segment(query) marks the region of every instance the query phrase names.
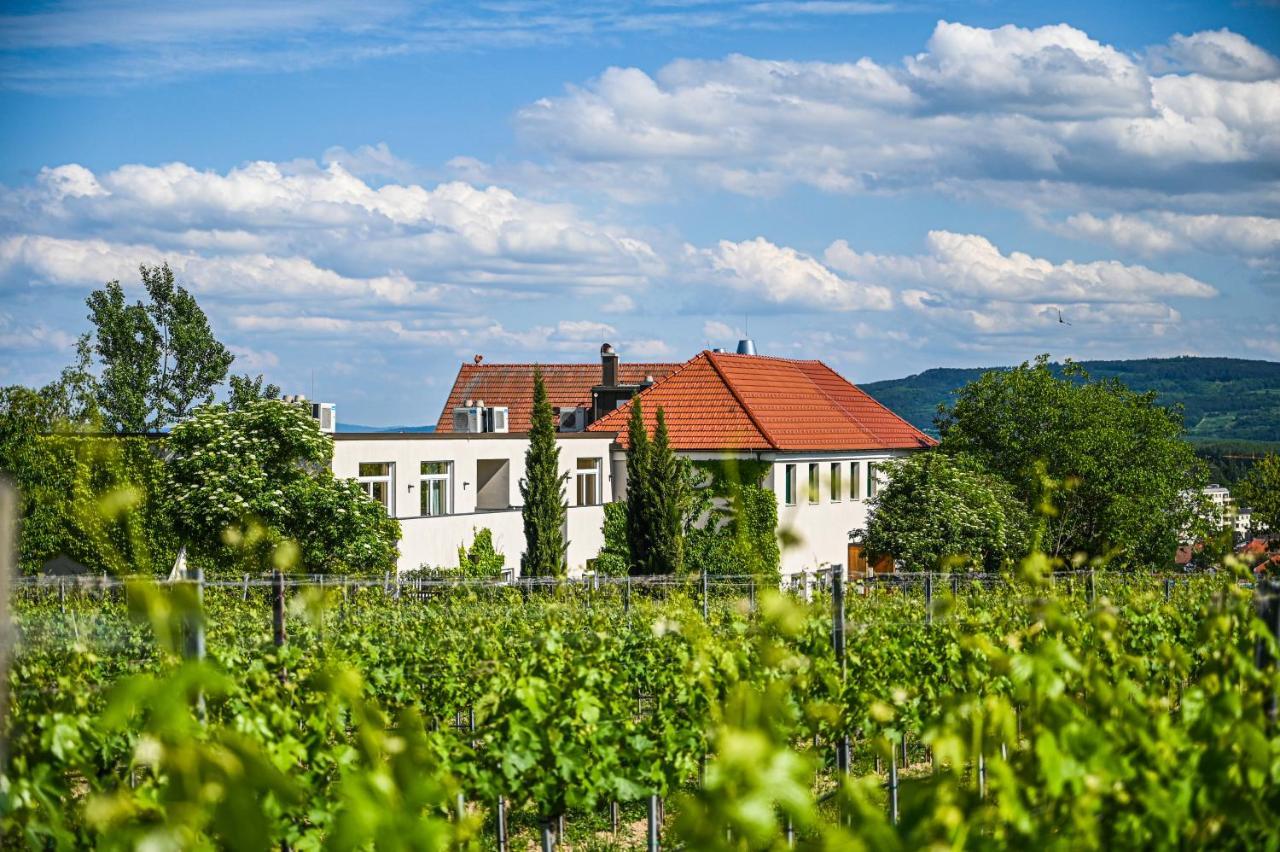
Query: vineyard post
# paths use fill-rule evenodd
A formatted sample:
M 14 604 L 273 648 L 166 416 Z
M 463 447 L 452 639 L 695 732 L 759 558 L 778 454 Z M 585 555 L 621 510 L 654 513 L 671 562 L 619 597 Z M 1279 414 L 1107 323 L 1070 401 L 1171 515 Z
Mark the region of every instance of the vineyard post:
M 276 648 L 284 646 L 286 639 L 285 599 L 283 574 L 277 569 L 273 571 L 272 580 L 273 637 Z M 279 677 L 282 683 L 286 680 L 286 672 L 283 665 L 280 670 Z
M 708 605 L 708 577 L 706 568 L 704 564 L 701 573 L 702 599 L 702 613 L 704 621 L 708 619 L 709 608 Z
M 64 580 L 59 579 L 58 587 L 59 589 L 59 602 L 62 616 L 66 614 L 65 599 L 65 587 Z
M 978 770 L 979 792 L 981 799 L 985 799 L 986 789 L 986 776 L 985 759 L 984 754 L 980 752 L 978 756 Z
M 933 593 L 932 572 L 926 572 L 924 579 L 924 588 L 926 615 L 926 624 L 931 625 L 933 620 L 933 608 L 932 603 Z
M 249 579 L 249 574 L 245 573 L 243 576 L 242 601 L 248 601 Z
M 891 820 L 896 825 L 899 819 L 898 796 L 898 772 L 896 748 L 890 739 L 890 765 L 889 778 L 890 808 Z
M 624 596 L 624 614 L 629 614 L 631 593 L 631 582 L 629 574 L 625 579 Z
M 951 577 L 952 595 L 953 598 L 958 598 L 959 588 L 959 576 L 953 573 Z
M 647 848 L 648 852 L 658 852 L 659 848 L 659 829 L 658 806 L 658 794 L 653 794 L 649 796 L 648 807 L 648 829 Z
M 16 568 L 17 506 L 16 489 L 8 479 L 0 477 L 0 730 L 7 730 L 7 718 L 9 705 L 7 692 L 9 660 L 12 646 L 10 615 L 10 583 Z M 7 737 L 0 737 L 0 766 L 6 766 Z
M 620 818 L 619 803 L 615 800 L 610 802 L 610 814 L 611 832 L 616 836 L 619 830 Z
M 1164 584 L 1164 599 L 1167 603 L 1171 598 L 1173 582 L 1172 578 L 1166 578 Z
M 498 852 L 508 852 L 506 801 L 504 797 L 499 796 L 497 800 L 496 825 L 498 846 Z
M 1280 641 L 1280 582 L 1273 580 L 1259 580 L 1255 592 L 1255 602 L 1259 618 L 1263 621 L 1275 641 Z M 1276 668 L 1278 662 L 1261 636 L 1255 642 L 1255 663 L 1259 669 Z M 1265 704 L 1267 715 L 1272 727 L 1276 725 L 1280 711 L 1280 703 L 1274 687 L 1270 695 L 1266 697 Z
M 199 661 L 205 659 L 206 651 L 203 605 L 203 589 L 204 583 L 203 570 L 200 564 L 188 562 L 186 566 L 188 581 L 192 583 L 195 594 L 194 608 L 186 613 L 185 620 L 185 658 Z M 196 694 L 196 708 L 198 717 L 203 721 L 207 715 L 204 695 L 202 690 Z
M 845 580 L 842 566 L 836 564 L 831 567 L 832 601 L 832 633 L 834 654 L 839 667 L 841 683 L 845 682 L 847 674 L 845 622 Z M 837 743 L 837 768 L 843 774 L 848 774 L 850 767 L 850 742 L 847 732 L 843 732 Z
M 1093 606 L 1096 598 L 1096 591 L 1095 570 L 1091 568 L 1088 578 L 1087 584 L 1088 598 L 1088 602 L 1090 606 Z
M 543 821 L 541 832 L 541 844 L 542 852 L 553 852 L 556 844 L 556 840 L 554 834 L 554 829 L 555 817 L 548 817 Z

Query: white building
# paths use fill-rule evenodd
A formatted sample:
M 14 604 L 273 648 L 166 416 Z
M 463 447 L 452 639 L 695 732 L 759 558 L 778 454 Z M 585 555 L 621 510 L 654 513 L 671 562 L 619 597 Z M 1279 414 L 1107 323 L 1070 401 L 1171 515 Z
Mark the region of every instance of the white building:
M 541 364 L 548 396 L 560 420 L 561 470 L 568 474 L 568 565 L 571 574 L 581 573 L 602 547 L 603 502 L 626 499 L 626 428 L 632 397 L 640 397 L 651 432 L 663 407 L 674 449 L 694 459 L 751 459 L 768 464 L 762 484 L 777 494 L 779 523 L 799 543 L 782 551 L 784 575 L 837 563 L 864 570 L 865 562 L 849 537 L 866 526 L 868 502 L 883 479 L 876 465 L 935 443 L 820 362 L 705 351 L 683 364 L 650 363 L 623 365 L 608 344 L 601 348 L 601 364 Z M 517 566 L 524 544 L 518 484 L 523 475 L 531 408 L 534 364 L 485 365 L 462 365 L 434 433 L 336 434 L 334 474 L 359 480 L 402 524 L 399 570 L 456 565 L 458 545 L 470 543 L 476 529 L 489 528 L 509 567 Z

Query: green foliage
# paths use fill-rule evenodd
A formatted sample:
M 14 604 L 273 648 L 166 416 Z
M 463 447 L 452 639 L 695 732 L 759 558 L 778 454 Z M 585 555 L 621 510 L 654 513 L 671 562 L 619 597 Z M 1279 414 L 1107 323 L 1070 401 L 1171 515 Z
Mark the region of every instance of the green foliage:
M 938 452 L 926 452 L 883 464 L 888 481 L 873 500 L 867 529 L 866 546 L 871 553 L 891 555 L 909 570 L 977 570 L 996 571 L 1027 554 L 1030 545 L 1031 519 L 1026 507 L 1015 498 L 1009 485 L 999 478 L 985 472 L 962 456 L 950 457 Z
M 940 416 L 941 452 L 965 456 L 1010 483 L 1016 496 L 1031 509 L 1040 507 L 1046 478 L 1057 484 L 1047 504 L 1050 513 L 1043 547 L 1052 555 L 1115 553 L 1119 564 L 1170 564 L 1182 529 L 1191 521 L 1195 507 L 1185 495 L 1186 489 L 1197 489 L 1205 482 L 1205 469 L 1183 437 L 1179 417 L 1157 406 L 1154 394 L 1136 394 L 1114 379 L 1091 381 L 1079 366 L 1068 362 L 1059 379 L 1044 356 L 1010 370 L 989 372 L 959 391 L 955 405 Z
M 525 462 L 526 475 L 519 485 L 523 500 L 522 513 L 526 544 L 521 570 L 523 576 L 563 576 L 565 572 L 567 543 L 563 538 L 568 509 L 564 491 L 569 475 L 559 471 L 559 448 L 555 442 L 556 419 L 549 401 L 540 370 L 535 368 L 532 419 Z
M 624 502 L 611 502 L 604 505 L 603 535 L 604 543 L 593 564 L 596 573 L 602 576 L 618 577 L 628 575 L 631 562 L 628 541 L 628 504 Z
M 654 575 L 683 573 L 685 552 L 685 527 L 693 502 L 686 466 L 671 447 L 663 409 L 659 406 L 654 439 L 649 452 L 646 491 L 650 498 L 650 544 L 648 573 Z
M 94 391 L 98 404 L 112 428 L 127 432 L 156 431 L 187 416 L 195 405 L 212 402 L 215 387 L 223 381 L 234 357 L 213 336 L 205 315 L 191 295 L 178 285 L 167 263 L 159 267 L 140 266 L 140 275 L 150 301 L 127 303 L 120 283 L 114 280 L 88 297 L 89 317 L 95 327 L 93 350 L 102 364 Z
M 489 528 L 480 528 L 474 535 L 470 548 L 460 545 L 458 549 L 458 575 L 468 578 L 494 578 L 501 575 L 505 565 L 505 556 L 497 551 L 494 546 L 492 532 Z
M 1174 358 L 1079 362 L 1096 379 L 1116 379 L 1135 392 L 1156 392 L 1158 405 L 1178 411 L 1190 437 L 1197 440 L 1280 442 L 1280 363 L 1228 358 L 1207 358 L 1183 356 Z M 934 432 L 934 418 L 939 408 L 952 404 L 957 390 L 994 368 L 955 369 L 938 367 L 906 378 L 865 384 L 863 390 L 922 430 Z M 1048 365 L 1055 375 L 1065 375 L 1064 364 Z
M 169 439 L 168 483 L 177 531 L 196 553 L 214 560 L 215 570 L 262 569 L 269 566 L 263 555 L 287 540 L 297 545 L 300 566 L 309 572 L 376 576 L 395 568 L 399 524 L 353 482 L 336 479 L 328 468 L 333 444 L 301 406 L 263 399 L 234 412 L 221 405 L 204 407 L 174 429 Z M 249 558 L 249 566 L 231 564 L 233 558 Z
M 760 486 L 764 473 L 755 462 L 728 458 L 717 462 L 705 461 L 688 462 L 684 476 L 690 487 L 691 504 L 686 523 L 686 564 L 693 570 L 714 575 L 754 575 L 763 583 L 776 582 L 780 575 L 781 555 L 778 538 L 777 500 L 773 492 Z
M 260 374 L 255 377 L 245 375 L 231 375 L 228 380 L 229 390 L 228 407 L 233 411 L 243 408 L 252 402 L 265 399 L 280 399 L 281 391 L 279 386 L 272 383 L 264 383 L 264 376 Z
M 1238 501 L 1253 508 L 1254 525 L 1265 525 L 1273 535 L 1280 535 L 1280 454 L 1269 453 L 1255 465 L 1246 478 L 1238 486 Z
M 643 415 L 643 400 L 637 397 L 632 399 L 628 427 L 626 520 L 627 548 L 630 572 L 637 574 L 645 574 L 650 563 L 651 537 L 653 533 L 653 511 L 654 496 L 651 492 L 652 480 L 650 473 L 650 441 Z

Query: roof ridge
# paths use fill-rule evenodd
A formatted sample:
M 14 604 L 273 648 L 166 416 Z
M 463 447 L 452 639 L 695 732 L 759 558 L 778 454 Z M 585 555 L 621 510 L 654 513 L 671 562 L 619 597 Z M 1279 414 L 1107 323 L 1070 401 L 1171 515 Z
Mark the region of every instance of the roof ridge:
M 520 367 L 564 367 L 583 368 L 600 367 L 600 362 L 499 362 L 478 364 L 466 362 L 461 362 L 460 367 L 471 369 L 490 369 Z M 679 366 L 685 362 L 643 361 L 629 361 L 619 363 L 619 368 L 642 366 Z
M 928 440 L 928 436 L 904 418 L 897 415 L 869 394 L 859 386 L 845 378 L 824 362 L 820 360 L 814 361 L 834 376 L 859 392 L 871 402 L 889 414 L 894 415 L 918 435 Z M 878 435 L 867 428 L 864 423 L 837 400 L 831 397 L 814 383 L 816 388 L 851 419 L 871 438 L 878 439 Z
M 715 353 L 707 352 L 708 361 L 749 419 L 774 450 L 779 450 L 780 446 L 778 442 L 773 436 L 762 424 L 751 409 L 742 398 L 739 392 L 722 370 L 713 356 L 726 353 Z

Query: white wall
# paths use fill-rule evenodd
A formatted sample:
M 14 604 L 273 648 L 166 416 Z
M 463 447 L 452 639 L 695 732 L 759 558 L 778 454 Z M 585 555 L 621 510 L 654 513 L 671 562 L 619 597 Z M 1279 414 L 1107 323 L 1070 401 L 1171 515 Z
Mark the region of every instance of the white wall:
M 527 436 L 514 434 L 436 435 L 429 433 L 344 433 L 336 435 L 332 470 L 337 477 L 356 479 L 361 462 L 384 462 L 393 465 L 391 493 L 393 497 L 392 514 L 400 521 L 402 529 L 398 567 L 402 572 L 424 566 L 456 566 L 458 544 L 470 544 L 474 530 L 487 527 L 494 533 L 495 547 L 506 555 L 508 567 L 518 566 L 524 545 L 519 482 L 524 476 L 524 459 L 528 446 Z M 613 436 L 588 433 L 569 433 L 556 436 L 560 451 L 560 469 L 569 475 L 567 486 L 569 547 L 567 557 L 571 574 L 583 571 L 587 559 L 594 558 L 602 545 L 603 506 L 576 506 L 576 463 L 579 458 L 601 459 L 601 502 L 615 499 L 608 453 Z M 506 459 L 509 465 L 509 511 L 476 511 L 477 461 L 481 459 Z M 421 517 L 420 464 L 425 461 L 451 461 L 450 515 L 438 517 Z

